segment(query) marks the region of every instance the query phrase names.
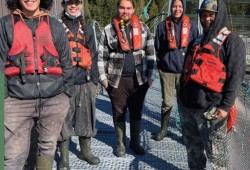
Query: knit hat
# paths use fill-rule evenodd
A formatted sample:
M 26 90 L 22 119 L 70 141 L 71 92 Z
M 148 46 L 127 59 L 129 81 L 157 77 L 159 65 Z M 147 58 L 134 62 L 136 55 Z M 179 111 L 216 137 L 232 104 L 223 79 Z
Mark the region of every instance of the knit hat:
M 204 0 L 201 5 L 199 10 L 198 8 L 196 11 L 198 13 L 200 13 L 204 11 L 218 12 L 217 1 L 218 0 Z

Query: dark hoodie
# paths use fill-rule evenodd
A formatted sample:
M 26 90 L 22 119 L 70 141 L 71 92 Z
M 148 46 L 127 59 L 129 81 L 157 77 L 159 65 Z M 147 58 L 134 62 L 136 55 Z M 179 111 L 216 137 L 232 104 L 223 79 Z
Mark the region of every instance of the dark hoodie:
M 166 21 L 164 20 L 158 24 L 155 36 L 155 46 L 157 58 L 157 65 L 158 69 L 159 69 L 166 72 L 175 73 L 181 73 L 183 68 L 184 58 L 184 56 L 187 50 L 187 48 L 183 48 L 177 47 L 179 48 L 174 49 L 170 49 L 168 43 L 166 28 Z M 176 39 L 178 46 L 179 46 L 180 42 L 181 24 L 186 8 L 186 2 L 185 0 L 181 0 L 183 5 L 183 13 L 179 22 L 175 22 L 171 12 L 172 21 L 174 22 Z M 189 42 L 191 41 L 198 36 L 198 30 L 196 22 L 190 21 L 191 25 L 189 38 Z M 173 5 L 174 1 L 172 1 L 171 8 Z
M 226 111 L 233 105 L 238 94 L 239 89 L 241 85 L 245 71 L 245 67 L 246 49 L 244 43 L 240 37 L 235 33 L 231 33 L 227 38 L 221 48 L 220 53 L 220 57 L 226 68 L 226 73 L 227 75 L 225 84 L 221 93 L 212 92 L 212 91 L 190 80 L 185 87 L 181 84 L 180 98 L 182 105 L 191 109 L 200 110 L 204 111 L 212 106 L 214 106 Z M 226 6 L 223 0 L 218 0 L 218 12 L 209 30 L 204 32 L 204 38 L 201 44 L 203 46 L 213 39 L 212 38 L 216 37 L 218 33 L 223 27 L 227 26 L 227 15 Z M 192 47 L 192 41 L 188 47 Z M 188 48 L 188 54 L 192 48 Z

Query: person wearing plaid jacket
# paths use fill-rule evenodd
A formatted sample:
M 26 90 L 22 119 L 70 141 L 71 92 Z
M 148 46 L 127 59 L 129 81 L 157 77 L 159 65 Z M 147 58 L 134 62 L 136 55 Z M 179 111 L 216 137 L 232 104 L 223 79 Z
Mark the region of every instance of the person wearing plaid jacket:
M 139 21 L 138 17 L 134 15 L 135 7 L 133 0 L 120 0 L 117 4 L 117 15 L 114 17 L 113 22 L 105 27 L 100 39 L 98 54 L 98 61 L 99 79 L 102 85 L 106 90 L 110 98 L 112 106 L 113 115 L 113 119 L 118 145 L 115 153 L 117 157 L 121 157 L 125 155 L 125 150 L 126 142 L 125 144 L 126 134 L 125 120 L 127 109 L 127 107 L 130 113 L 130 128 L 131 138 L 130 147 L 137 155 L 144 155 L 144 150 L 139 143 L 139 137 L 143 104 L 146 93 L 148 89 L 151 85 L 155 77 L 156 59 L 154 47 L 154 41 L 149 29 L 145 24 Z

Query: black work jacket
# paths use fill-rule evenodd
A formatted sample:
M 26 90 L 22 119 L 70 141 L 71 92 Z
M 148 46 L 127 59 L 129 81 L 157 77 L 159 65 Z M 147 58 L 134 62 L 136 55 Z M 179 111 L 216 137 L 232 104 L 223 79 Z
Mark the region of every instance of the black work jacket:
M 59 21 L 52 17 L 49 17 L 49 21 L 53 42 L 57 51 L 59 55 L 59 59 L 60 65 L 62 69 L 62 74 L 61 76 L 49 74 L 36 74 L 38 73 L 31 74 L 27 74 L 23 75 L 26 82 L 23 84 L 20 76 L 16 76 L 9 78 L 5 78 L 5 84 L 4 82 L 5 90 L 5 98 L 8 96 L 21 99 L 30 99 L 47 98 L 52 97 L 59 94 L 63 92 L 70 97 L 72 93 L 73 87 L 73 76 L 72 61 L 70 55 L 70 49 L 67 37 L 65 33 L 64 29 Z M 12 22 L 11 15 L 7 15 L 0 19 L 0 73 L 5 73 L 5 64 L 10 50 L 13 42 L 13 27 Z M 39 19 L 30 19 L 24 18 L 24 22 L 30 29 L 33 32 L 33 34 L 39 23 Z

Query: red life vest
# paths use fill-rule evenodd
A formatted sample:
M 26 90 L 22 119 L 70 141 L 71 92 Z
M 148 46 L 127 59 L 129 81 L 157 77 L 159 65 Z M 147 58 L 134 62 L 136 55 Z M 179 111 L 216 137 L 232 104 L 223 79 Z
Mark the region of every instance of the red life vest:
M 181 40 L 180 47 L 187 47 L 187 46 L 189 42 L 189 38 L 190 30 L 191 26 L 190 21 L 188 16 L 184 15 L 182 20 L 181 31 L 181 37 L 180 42 Z M 171 18 L 172 17 L 167 17 L 166 20 L 167 40 L 168 38 L 169 48 L 172 49 L 176 49 L 177 47 L 175 32 L 175 29 L 174 24 Z
M 139 19 L 136 15 L 134 15 L 131 20 L 132 32 L 132 37 L 133 47 L 130 47 L 130 45 L 126 35 L 125 29 L 121 24 L 120 20 L 118 18 L 114 18 L 113 20 L 114 24 L 118 37 L 121 48 L 124 51 L 128 51 L 135 50 L 133 51 L 140 50 L 142 47 L 142 26 Z
M 60 21 L 65 29 L 66 32 L 69 40 L 69 44 L 71 49 L 71 53 L 72 61 L 73 66 L 80 66 L 81 68 L 90 70 L 92 65 L 92 60 L 90 51 L 86 46 L 86 42 L 85 38 L 84 33 L 82 30 L 82 27 L 80 23 L 79 24 L 79 28 L 76 36 L 75 37 L 71 31 L 70 31 L 60 18 L 59 22 Z
M 228 114 L 227 127 L 227 132 L 229 132 L 235 124 L 236 123 L 237 111 L 236 104 L 234 104 L 229 110 Z
M 226 69 L 219 56 L 221 46 L 231 32 L 225 27 L 220 31 L 218 35 L 207 44 L 202 47 L 200 47 L 200 45 L 201 37 L 197 38 L 194 44 L 194 52 L 188 55 L 185 61 L 184 70 L 184 78 L 183 80 L 185 85 L 190 79 L 193 81 L 215 92 L 220 92 L 223 90 L 223 86 L 226 78 Z
M 35 32 L 34 37 L 32 32 L 22 20 L 12 15 L 13 33 L 13 44 L 8 54 L 8 58 L 6 64 L 6 68 L 5 73 L 7 77 L 11 77 L 19 75 L 27 74 L 31 74 L 36 72 L 42 74 L 51 74 L 60 75 L 62 74 L 62 70 L 60 66 L 58 53 L 55 47 L 53 42 L 49 24 L 49 16 L 41 17 L 41 20 Z

